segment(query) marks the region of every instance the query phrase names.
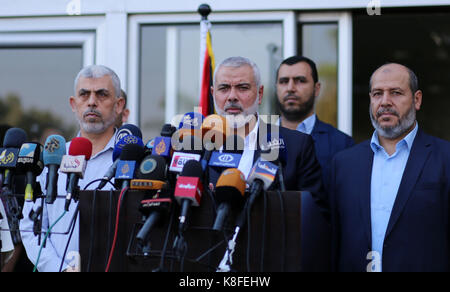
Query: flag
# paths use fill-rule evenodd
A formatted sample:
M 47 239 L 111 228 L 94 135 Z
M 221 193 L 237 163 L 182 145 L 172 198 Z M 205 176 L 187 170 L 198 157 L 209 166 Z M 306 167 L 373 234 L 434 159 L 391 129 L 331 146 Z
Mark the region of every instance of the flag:
M 213 50 L 212 51 L 211 33 L 210 35 L 211 23 L 205 18 L 201 20 L 200 27 L 200 97 L 199 106 L 201 110 L 202 115 L 206 117 L 207 116 L 215 113 L 214 107 L 214 103 L 210 88 L 213 82 L 213 77 L 215 65 Z

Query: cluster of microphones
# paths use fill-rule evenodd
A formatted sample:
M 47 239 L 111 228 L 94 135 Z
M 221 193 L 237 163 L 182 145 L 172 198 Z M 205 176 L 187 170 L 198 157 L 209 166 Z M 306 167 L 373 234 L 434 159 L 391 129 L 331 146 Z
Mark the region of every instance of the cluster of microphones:
M 102 190 L 108 183 L 114 185 L 115 189 L 137 190 L 146 193 L 145 198 L 140 203 L 140 211 L 142 215 L 142 226 L 135 237 L 143 248 L 150 242 L 151 230 L 165 222 L 175 203 L 179 207 L 178 226 L 178 236 L 173 248 L 180 251 L 184 242 L 183 235 L 188 228 L 190 208 L 201 205 L 203 192 L 211 192 L 216 208 L 216 217 L 211 229 L 221 232 L 225 229 L 226 222 L 234 224 L 236 232 L 245 224 L 245 215 L 259 196 L 270 188 L 284 188 L 282 167 L 286 162 L 286 149 L 282 136 L 272 140 L 269 134 L 264 140 L 268 142 L 257 147 L 261 158 L 256 160 L 247 179 L 238 168 L 244 149 L 244 138 L 237 135 L 227 124 L 227 119 L 215 114 L 205 117 L 198 113 L 191 112 L 184 115 L 178 127 L 168 124 L 163 125 L 160 135 L 143 144 L 141 131 L 137 126 L 130 124 L 124 125 L 116 131 L 112 165 L 98 181 L 97 190 Z M 19 222 L 22 218 L 21 209 L 14 196 L 14 177 L 20 175 L 25 177 L 24 201 L 32 201 L 39 197 L 45 199 L 45 204 L 53 204 L 56 199 L 66 199 L 65 208 L 67 212 L 72 201 L 78 202 L 80 195 L 79 180 L 83 178 L 92 153 L 92 144 L 87 138 L 79 137 L 72 139 L 66 152 L 66 141 L 61 135 L 52 135 L 47 138 L 44 145 L 33 142 L 27 142 L 27 135 L 21 128 L 11 128 L 6 132 L 0 154 L 0 162 L 2 197 L 14 243 L 20 242 Z M 58 194 L 58 172 L 67 174 L 66 190 L 65 194 Z M 48 167 L 45 189 L 41 191 L 40 185 L 35 179 Z M 275 150 L 278 154 L 276 159 L 271 161 L 264 159 L 264 153 Z M 214 188 L 210 188 L 210 177 L 213 171 L 218 178 Z M 231 214 L 241 214 L 236 218 L 230 218 Z

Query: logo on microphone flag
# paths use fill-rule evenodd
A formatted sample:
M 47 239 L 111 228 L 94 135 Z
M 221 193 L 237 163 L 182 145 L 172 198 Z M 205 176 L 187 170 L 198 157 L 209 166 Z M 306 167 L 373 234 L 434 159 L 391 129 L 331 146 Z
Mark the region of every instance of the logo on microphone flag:
M 134 177 L 134 172 L 136 161 L 119 161 L 117 167 L 115 179 L 133 179 Z
M 203 189 L 200 180 L 200 178 L 196 177 L 190 177 L 180 176 L 177 180 L 174 195 L 177 199 L 190 199 L 192 202 L 192 206 L 199 206 Z
M 162 156 L 170 156 L 170 148 L 171 138 L 167 137 L 156 137 L 154 143 L 155 146 L 153 147 L 152 154 Z

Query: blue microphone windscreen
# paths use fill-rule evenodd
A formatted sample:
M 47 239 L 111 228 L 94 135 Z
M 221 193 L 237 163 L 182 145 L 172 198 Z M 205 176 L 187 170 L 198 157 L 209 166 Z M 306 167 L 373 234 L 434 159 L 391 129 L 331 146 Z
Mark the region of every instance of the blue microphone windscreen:
M 47 138 L 44 145 L 43 157 L 44 165 L 50 165 L 54 164 L 59 165 L 61 164 L 62 157 L 66 154 L 66 141 L 63 136 L 57 135 L 51 135 L 47 137 Z
M 140 138 L 141 140 L 142 138 L 142 133 L 140 129 L 136 125 L 130 124 L 126 124 L 122 126 L 118 129 L 118 130 L 115 137 L 115 144 L 121 140 L 123 138 L 128 135 L 132 135 Z
M 141 138 L 138 137 L 133 135 L 127 135 L 118 141 L 115 146 L 113 152 L 113 161 L 114 161 L 119 158 L 121 153 L 124 146 L 128 144 L 137 144 L 143 147 L 144 147 L 144 144 Z
M 5 134 L 5 136 L 3 142 L 3 147 L 6 148 L 20 148 L 23 143 L 28 139 L 26 133 L 23 129 L 19 128 L 9 128 Z
M 204 119 L 204 117 L 202 114 L 195 112 L 189 112 L 184 115 L 182 120 L 179 125 L 179 129 L 183 129 L 200 130 Z

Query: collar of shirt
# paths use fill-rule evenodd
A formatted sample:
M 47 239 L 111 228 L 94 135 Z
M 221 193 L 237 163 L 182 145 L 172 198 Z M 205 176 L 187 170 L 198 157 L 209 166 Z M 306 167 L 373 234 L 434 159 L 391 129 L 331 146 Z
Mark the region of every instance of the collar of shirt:
M 92 159 L 111 149 L 114 149 L 115 143 L 115 136 L 117 132 L 117 128 L 114 128 L 114 132 L 111 138 L 106 145 L 105 148 L 90 158 Z M 79 130 L 76 137 L 81 137 L 81 133 Z M 70 146 L 70 141 L 67 145 L 67 152 Z
M 243 173 L 246 179 L 247 179 L 253 166 L 254 155 L 257 148 L 257 141 L 258 131 L 260 123 L 259 114 L 257 117 L 257 121 L 255 126 L 252 130 L 245 138 L 244 143 L 244 147 L 240 162 L 239 163 L 238 169 Z
M 304 120 L 303 122 L 298 125 L 297 130 L 303 133 L 307 134 L 311 134 L 315 124 L 316 120 L 316 114 L 313 114 L 313 115 Z
M 396 148 L 396 152 L 392 155 L 396 155 L 400 146 L 401 148 L 403 144 L 406 146 L 407 151 L 410 151 L 412 147 L 414 140 L 418 130 L 418 123 L 416 120 L 416 124 L 413 130 L 406 136 L 400 141 L 397 143 Z M 370 146 L 373 152 L 376 153 L 379 151 L 385 151 L 384 147 L 380 145 L 380 144 L 378 136 L 376 129 L 373 134 L 371 139 Z
M 315 125 L 317 118 L 315 112 L 314 114 L 306 119 L 297 126 L 297 131 L 299 131 L 306 134 L 311 134 Z M 281 119 L 280 117 L 276 123 L 277 127 L 281 125 Z

